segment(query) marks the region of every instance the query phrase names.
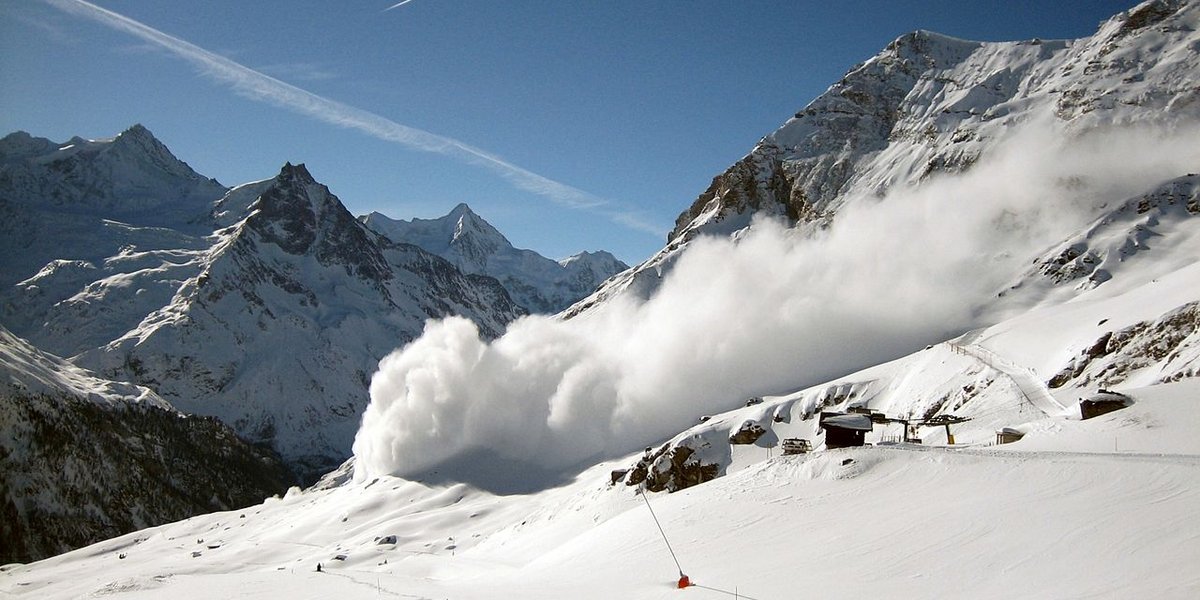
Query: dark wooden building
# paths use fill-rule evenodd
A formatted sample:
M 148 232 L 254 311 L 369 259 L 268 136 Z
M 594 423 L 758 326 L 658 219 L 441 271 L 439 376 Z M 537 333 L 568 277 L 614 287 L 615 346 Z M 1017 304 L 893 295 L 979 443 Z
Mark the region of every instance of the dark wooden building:
M 827 448 L 834 448 L 863 446 L 866 432 L 872 431 L 874 423 L 868 415 L 862 414 L 851 414 L 829 413 L 822 412 L 819 425 L 825 432 L 825 444 Z

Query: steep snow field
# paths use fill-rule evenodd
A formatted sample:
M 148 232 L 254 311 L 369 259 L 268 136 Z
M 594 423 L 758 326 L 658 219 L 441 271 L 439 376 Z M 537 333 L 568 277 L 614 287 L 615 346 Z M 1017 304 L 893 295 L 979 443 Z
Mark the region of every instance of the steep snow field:
M 992 448 L 881 446 L 766 458 L 731 476 L 673 494 L 652 494 L 651 502 L 694 588 L 675 590 L 676 568 L 646 506 L 630 487 L 608 487 L 606 464 L 590 469 L 569 485 L 528 496 L 495 496 L 459 485 L 433 486 L 391 478 L 291 494 L 242 511 L 213 514 L 135 533 L 31 565 L 6 567 L 0 575 L 0 592 L 12 597 L 227 598 L 637 598 L 724 598 L 722 590 L 761 600 L 813 595 L 830 598 L 962 596 L 976 598 L 1195 597 L 1200 591 L 1200 544 L 1192 522 L 1200 499 L 1200 443 L 1193 434 L 1200 421 L 1200 384 L 1190 381 L 1134 392 L 1134 407 L 1085 422 L 1046 418 L 1037 422 L 1038 433 L 1018 443 Z M 1095 447 L 1119 437 L 1119 451 Z

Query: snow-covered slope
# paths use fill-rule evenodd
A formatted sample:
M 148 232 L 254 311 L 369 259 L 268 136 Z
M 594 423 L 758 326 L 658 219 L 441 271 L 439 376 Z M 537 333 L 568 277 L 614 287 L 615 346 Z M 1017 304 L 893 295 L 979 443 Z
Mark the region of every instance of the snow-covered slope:
M 803 456 L 771 456 L 762 448 L 735 474 L 675 494 L 651 494 L 651 510 L 632 488 L 608 484 L 608 470 L 618 463 L 596 465 L 569 484 L 528 495 L 495 496 L 460 484 L 434 484 L 384 477 L 355 484 L 333 476 L 322 486 L 239 511 L 217 513 L 134 533 L 37 563 L 0 568 L 0 589 L 18 598 L 73 598 L 95 595 L 120 598 L 283 597 L 316 598 L 606 598 L 658 599 L 690 597 L 790 598 L 802 593 L 834 598 L 896 597 L 935 598 L 954 593 L 979 599 L 1133 597 L 1192 598 L 1200 591 L 1193 510 L 1200 499 L 1200 449 L 1193 431 L 1200 414 L 1191 399 L 1200 389 L 1191 381 L 1130 391 L 1137 403 L 1124 411 L 1084 422 L 1030 415 L 1039 433 L 1000 447 L 884 446 L 826 451 Z M 695 586 L 676 590 L 681 569 Z
M 39 350 L 0 327 L 0 491 L 0 563 L 39 559 L 130 531 L 215 510 L 226 510 L 255 503 L 283 489 L 291 479 L 278 457 L 245 444 L 227 427 L 212 418 L 185 417 L 148 388 L 104 379 Z
M 1087 39 L 987 43 L 967 41 L 921 30 L 896 39 L 882 53 L 859 65 L 774 132 L 764 137 L 746 156 L 723 173 L 678 218 L 664 250 L 604 285 L 596 294 L 569 310 L 573 315 L 625 289 L 643 298 L 653 291 L 687 245 L 701 234 L 729 235 L 747 227 L 755 216 L 781 218 L 811 229 L 825 228 L 849 207 L 868 203 L 905 189 L 918 188 L 947 174 L 963 173 L 995 161 L 1005 141 L 1024 126 L 1047 132 L 1048 136 L 1081 136 L 1114 128 L 1159 127 L 1167 131 L 1200 118 L 1200 90 L 1197 85 L 1200 6 L 1183 0 L 1154 0 L 1113 18 Z M 1063 189 L 1089 184 L 1064 174 Z M 1130 146 L 1130 155 L 1146 152 Z M 1186 171 L 1171 174 L 1163 179 L 1185 175 Z
M 397 242 L 413 244 L 448 260 L 465 273 L 484 274 L 495 278 L 503 284 L 515 301 L 533 313 L 556 313 L 591 293 L 605 280 L 629 267 L 607 252 L 583 252 L 556 262 L 529 250 L 516 248 L 497 230 L 464 204 L 460 204 L 445 216 L 435 219 L 394 220 L 375 212 L 359 218 L 367 226 Z
M 212 245 L 184 268 L 186 277 L 165 304 L 110 342 L 79 355 L 75 361 L 112 377 L 148 385 L 183 411 L 219 417 L 249 439 L 271 445 L 306 478 L 322 472 L 346 459 L 366 398 L 366 386 L 378 360 L 392 348 L 419 335 L 426 319 L 457 314 L 473 319 L 487 335 L 496 336 L 520 311 L 493 279 L 460 274 L 450 263 L 410 245 L 391 243 L 358 223 L 327 188 L 314 180 L 303 165 L 288 165 L 271 181 L 250 186 L 254 199 L 241 186 L 217 204 L 219 212 L 244 203 L 241 220 L 215 233 Z M 80 304 L 92 305 L 113 286 L 129 285 L 141 290 L 140 272 L 111 283 L 112 276 L 81 292 Z

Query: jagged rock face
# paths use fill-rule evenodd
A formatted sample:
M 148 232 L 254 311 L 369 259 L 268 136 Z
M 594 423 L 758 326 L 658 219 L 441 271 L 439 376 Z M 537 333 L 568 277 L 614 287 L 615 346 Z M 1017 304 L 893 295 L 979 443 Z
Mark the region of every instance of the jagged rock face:
M 465 273 L 492 276 L 501 283 L 516 302 L 532 313 L 556 313 L 591 293 L 606 279 L 629 267 L 607 252 L 584 252 L 556 262 L 529 250 L 517 249 L 497 230 L 464 204 L 460 204 L 444 217 L 436 219 L 393 220 L 379 213 L 372 213 L 360 218 L 367 226 L 396 242 L 414 244 L 449 261 Z
M 1092 37 L 1079 40 L 994 43 L 970 42 L 920 30 L 897 39 L 877 56 L 854 69 L 722 175 L 679 218 L 670 238 L 702 232 L 724 232 L 746 226 L 749 213 L 785 216 L 794 221 L 831 220 L 841 204 L 856 195 L 876 195 L 901 182 L 917 182 L 933 174 L 966 170 L 987 151 L 987 143 L 1005 127 L 1049 113 L 1080 128 L 1136 119 L 1171 121 L 1200 114 L 1200 92 L 1192 78 L 1198 61 L 1193 28 L 1197 7 L 1167 0 L 1147 3 L 1131 13 L 1113 18 Z M 1155 48 L 1172 47 L 1179 51 L 1153 53 Z
M 274 447 L 303 478 L 311 479 L 347 458 L 361 414 L 368 401 L 367 386 L 380 358 L 419 335 L 426 319 L 460 314 L 474 320 L 486 336 L 499 336 L 508 322 L 523 313 L 493 278 L 465 276 L 446 261 L 410 245 L 395 244 L 370 231 L 352 217 L 326 187 L 317 183 L 303 166 L 286 165 L 272 182 L 253 186 L 259 195 L 246 205 L 243 219 L 215 234 L 216 241 L 199 261 L 199 274 L 183 282 L 168 304 L 147 315 L 136 327 L 111 342 L 80 355 L 76 360 L 113 378 L 128 379 L 153 388 L 181 410 L 219 417 L 248 439 Z M 246 200 L 228 198 L 217 205 L 228 209 Z
M 696 456 L 697 452 L 691 445 L 695 440 L 686 439 L 672 443 L 665 444 L 655 451 L 648 450 L 631 469 L 624 470 L 619 474 L 614 470 L 612 481 L 615 484 L 623 479 L 627 486 L 643 485 L 647 491 L 654 492 L 668 491 L 673 492 L 697 485 L 716 478 L 722 473 L 722 466 L 715 463 L 708 463 Z
M 212 418 L 184 417 L 150 390 L 125 383 L 102 380 L 55 357 L 44 354 L 0 328 L 0 489 L 5 490 L 0 502 L 0 563 L 33 561 L 127 532 L 217 510 L 228 510 L 252 504 L 284 490 L 292 479 L 275 454 L 245 444 L 226 426 Z
M 758 440 L 766 433 L 766 429 L 760 424 L 752 422 L 745 422 L 738 430 L 730 435 L 729 440 L 730 444 L 739 445 L 746 445 L 753 444 Z
M 1048 384 L 1052 389 L 1070 385 L 1080 388 L 1093 386 L 1103 388 L 1125 384 L 1132 375 L 1140 371 L 1143 378 L 1151 377 L 1151 383 L 1167 383 L 1199 375 L 1197 364 L 1200 360 L 1200 302 L 1192 302 L 1151 321 L 1145 321 L 1114 331 L 1105 332 L 1093 344 L 1083 351 L 1069 364 L 1051 378 Z
M 1018 289 L 1039 279 L 1045 279 L 1056 285 L 1079 290 L 1091 289 L 1103 284 L 1139 262 L 1136 258 L 1162 244 L 1169 244 L 1173 232 L 1189 229 L 1188 223 L 1200 216 L 1200 176 L 1191 174 L 1167 182 L 1151 191 L 1120 204 L 1097 219 L 1086 229 L 1057 245 L 1035 260 L 1032 267 L 1009 289 Z
M 392 271 L 383 255 L 378 239 L 360 225 L 329 190 L 316 182 L 303 165 L 295 166 L 286 164 L 274 184 L 265 190 L 251 207 L 253 211 L 247 219 L 246 226 L 254 231 L 262 242 L 275 245 L 290 255 L 311 255 L 322 265 L 341 265 L 348 274 L 364 280 L 384 282 L 392 278 Z

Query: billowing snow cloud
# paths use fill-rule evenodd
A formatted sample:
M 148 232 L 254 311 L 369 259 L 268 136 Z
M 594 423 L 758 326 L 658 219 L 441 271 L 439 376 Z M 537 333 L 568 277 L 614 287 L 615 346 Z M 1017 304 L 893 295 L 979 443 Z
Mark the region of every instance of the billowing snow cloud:
M 473 324 L 459 317 L 429 323 L 422 338 L 384 358 L 371 386 L 371 399 L 354 446 L 359 478 L 383 474 L 416 475 L 479 452 L 548 469 L 566 468 L 586 460 L 629 452 L 659 441 L 693 424 L 700 415 L 730 409 L 751 395 L 793 390 L 902 354 L 997 318 L 982 308 L 995 305 L 995 294 L 1040 251 L 1083 226 L 1103 204 L 1121 200 L 1200 165 L 1194 131 L 1166 138 L 1143 131 L 1063 142 L 1060 132 L 1030 127 L 964 175 L 927 182 L 918 189 L 899 190 L 880 200 L 863 198 L 849 204 L 829 230 L 810 236 L 769 221 L 759 221 L 736 239 L 712 238 L 695 241 L 649 300 L 622 299 L 570 321 L 531 316 L 514 323 L 501 339 L 483 342 Z

